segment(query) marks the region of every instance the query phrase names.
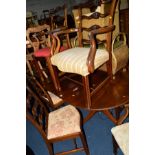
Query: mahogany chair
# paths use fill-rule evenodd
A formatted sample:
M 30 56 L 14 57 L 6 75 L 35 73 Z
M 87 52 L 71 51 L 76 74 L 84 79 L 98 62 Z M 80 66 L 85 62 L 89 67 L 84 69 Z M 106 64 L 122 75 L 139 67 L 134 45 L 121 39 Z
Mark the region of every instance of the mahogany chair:
M 103 86 L 111 79 L 112 79 L 112 54 L 111 50 L 112 44 L 112 31 L 114 30 L 115 26 L 113 25 L 114 15 L 114 11 L 116 7 L 117 1 L 118 0 L 112 0 L 110 11 L 106 14 L 102 14 L 98 12 L 95 12 L 87 16 L 82 15 L 82 11 L 80 7 L 78 10 L 79 10 L 79 28 L 71 29 L 66 30 L 55 33 L 52 35 L 52 39 L 57 43 L 51 45 L 54 46 L 51 51 L 52 53 L 51 61 L 52 65 L 53 73 L 53 78 L 56 86 L 57 92 L 58 90 L 61 94 L 61 86 L 59 78 L 56 71 L 57 69 L 61 71 L 66 73 L 70 73 L 73 75 L 81 75 L 82 79 L 83 80 L 77 81 L 76 81 L 72 78 L 71 81 L 75 81 L 75 83 L 81 83 L 79 84 L 83 86 L 83 95 L 85 98 L 85 104 L 87 104 L 87 109 L 91 109 L 92 97 L 93 94 L 97 94 L 98 90 Z M 60 40 L 59 35 L 72 33 L 77 31 L 78 47 L 74 47 L 66 50 L 62 52 L 60 52 Z M 90 27 L 83 27 L 82 25 L 82 21 L 86 19 L 88 20 L 97 19 L 99 18 L 106 18 L 108 25 L 96 25 L 96 23 L 94 23 L 94 25 Z M 94 74 L 97 74 L 98 68 L 106 63 L 107 67 L 107 73 L 101 74 L 99 74 L 101 80 L 97 82 L 96 77 L 94 80 L 93 78 Z M 101 49 L 97 49 L 96 39 L 98 43 L 98 41 L 97 36 L 100 35 L 105 39 L 101 41 L 104 45 L 105 46 Z M 90 39 L 88 40 L 83 39 L 83 31 L 87 31 Z M 85 42 L 92 45 L 89 47 L 84 47 L 83 44 Z M 69 75 L 68 78 L 70 78 Z
M 33 90 L 27 85 L 26 90 L 26 117 L 37 129 L 43 138 L 48 148 L 49 152 L 50 155 L 59 155 L 70 154 L 79 151 L 85 151 L 86 154 L 89 155 L 89 150 L 87 144 L 86 139 L 80 125 L 80 115 L 76 108 L 70 105 L 61 108 L 57 110 L 53 111 L 49 113 L 46 107 Z M 60 142 L 66 140 L 70 140 L 73 139 L 75 144 L 75 149 L 74 149 L 67 151 L 57 153 L 54 151 L 53 144 L 56 142 Z M 76 138 L 80 138 L 83 145 L 83 147 L 77 147 L 76 142 Z
M 27 29 L 26 33 L 27 39 L 29 42 L 29 43 L 33 48 L 33 54 L 31 54 L 33 58 L 33 62 L 34 61 L 39 64 L 36 64 L 36 66 L 40 66 L 36 68 L 38 68 L 38 72 L 40 72 L 40 77 L 41 76 L 44 75 L 44 79 L 43 77 L 42 80 L 46 80 L 48 79 L 48 75 L 51 75 L 50 67 L 48 67 L 46 66 L 51 66 L 51 60 L 50 62 L 51 52 L 51 45 L 49 44 L 50 42 L 50 38 L 48 34 L 50 31 L 50 26 L 46 24 L 42 25 L 40 25 L 35 27 L 29 28 Z M 41 74 L 42 71 L 43 74 Z M 46 64 L 43 63 L 45 62 Z M 49 68 L 49 70 L 47 69 Z

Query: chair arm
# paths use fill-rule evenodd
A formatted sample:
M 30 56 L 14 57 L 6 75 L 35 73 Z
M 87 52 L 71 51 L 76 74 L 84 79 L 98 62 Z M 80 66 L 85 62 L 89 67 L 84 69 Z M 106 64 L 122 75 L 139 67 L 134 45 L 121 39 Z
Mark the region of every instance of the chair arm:
M 59 38 L 59 35 L 63 35 L 62 34 L 66 35 L 72 33 L 78 32 L 79 29 L 77 28 L 69 28 L 71 29 L 60 30 L 62 31 L 57 31 L 50 35 L 53 41 L 53 46 L 55 46 L 51 49 L 55 50 L 51 53 L 54 53 L 51 55 L 53 55 L 59 52 L 61 44 L 61 42 Z
M 90 40 L 90 45 L 91 43 L 89 54 L 87 58 L 87 62 L 88 70 L 91 74 L 92 73 L 94 72 L 94 62 L 96 51 L 96 46 L 95 35 L 100 34 L 108 33 L 113 31 L 115 28 L 115 27 L 113 24 L 112 26 L 108 26 L 101 28 L 96 29 L 91 31 L 89 34 Z M 111 38 L 110 38 L 108 39 L 106 40 L 108 41 L 110 39 L 110 43 L 108 45 L 108 43 L 107 41 L 108 46 L 111 44 Z M 111 50 L 111 48 L 107 47 L 108 50 Z

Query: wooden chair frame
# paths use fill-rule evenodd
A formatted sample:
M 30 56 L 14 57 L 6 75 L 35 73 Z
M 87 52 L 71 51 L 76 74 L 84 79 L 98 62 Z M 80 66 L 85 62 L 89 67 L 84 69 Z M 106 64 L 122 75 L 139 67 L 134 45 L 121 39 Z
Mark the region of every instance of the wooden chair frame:
M 89 56 L 88 54 L 87 62 L 88 70 L 90 74 L 94 72 L 94 62 L 96 51 L 96 41 L 95 36 L 98 34 L 106 34 L 106 37 L 104 41 L 106 42 L 106 47 L 105 47 L 109 53 L 109 59 L 106 64 L 107 64 L 107 69 L 108 75 L 106 79 L 91 92 L 90 90 L 89 79 L 89 75 L 85 76 L 82 76 L 82 81 L 84 90 L 84 94 L 86 97 L 87 108 L 90 109 L 91 109 L 91 96 L 95 93 L 110 79 L 112 79 L 112 55 L 111 51 L 112 35 L 112 31 L 114 30 L 115 26 L 113 25 L 114 15 L 114 11 L 116 7 L 117 1 L 118 0 L 113 0 L 112 2 L 110 11 L 108 15 L 106 13 L 106 15 L 96 12 L 89 16 L 82 16 L 82 12 L 80 7 L 79 10 L 79 21 L 81 21 L 84 19 L 97 18 L 101 17 L 105 17 L 109 15 L 109 26 L 101 27 L 100 27 L 96 25 L 90 28 L 88 28 L 90 38 L 89 43 L 91 44 L 90 49 Z M 77 32 L 77 35 L 79 39 L 79 46 L 81 47 L 83 46 L 82 33 L 82 29 L 86 29 L 84 28 L 82 28 L 82 22 L 79 23 L 79 28 L 77 29 L 70 29 L 62 31 L 55 33 L 52 35 L 52 39 L 55 40 L 53 44 L 51 45 L 53 46 L 51 51 L 53 55 L 59 52 L 60 46 L 60 42 L 59 35 L 73 33 L 73 32 Z M 53 75 L 53 80 L 55 83 L 56 88 L 60 93 L 61 89 L 61 88 L 58 75 L 57 76 L 56 68 L 54 65 L 52 68 L 54 74 Z
M 79 151 L 86 151 L 84 152 L 88 155 L 90 154 L 89 151 L 86 141 L 86 139 L 84 134 L 82 131 L 78 133 L 67 135 L 62 137 L 56 138 L 49 140 L 47 138 L 46 131 L 47 133 L 48 118 L 48 114 L 49 114 L 46 107 L 33 90 L 27 85 L 26 90 L 27 90 L 26 105 L 26 119 L 30 121 L 37 129 L 43 138 L 48 148 L 48 150 L 50 155 L 54 155 L 54 151 L 53 146 L 52 144 L 55 142 L 72 139 L 74 140 L 75 147 L 76 148 L 65 152 L 56 153 L 55 155 L 63 155 L 73 153 Z M 83 147 L 77 148 L 76 142 L 75 140 L 78 136 L 81 140 L 83 145 Z
M 33 47 L 33 54 L 35 52 L 40 49 L 40 47 L 42 48 L 46 48 L 46 47 L 50 49 L 51 48 L 50 39 L 49 32 L 50 34 L 50 26 L 46 24 L 42 25 L 40 25 L 36 27 L 30 28 L 27 29 L 26 33 L 27 39 L 32 47 Z M 38 72 L 40 72 L 40 76 L 42 80 L 42 82 L 45 81 L 45 76 L 44 78 L 42 73 L 41 75 L 41 72 L 44 73 L 43 67 L 41 65 L 37 65 L 40 64 L 36 57 L 35 58 L 34 54 L 31 56 L 33 57 L 33 61 L 36 61 L 34 62 L 39 64 L 36 64 L 37 68 L 38 68 Z M 45 58 L 46 64 L 48 66 L 50 75 L 52 75 L 52 74 L 50 69 L 51 63 L 50 59 L 51 55 L 47 56 L 42 58 Z M 30 37 L 30 34 L 33 34 L 33 39 L 34 39 L 33 41 Z M 39 40 L 40 35 L 37 34 L 41 33 L 42 40 Z M 38 66 L 40 66 L 40 70 L 39 70 Z M 43 32 L 46 30 L 48 32 Z M 48 77 L 46 74 L 46 78 Z M 42 57 L 41 55 L 40 57 Z

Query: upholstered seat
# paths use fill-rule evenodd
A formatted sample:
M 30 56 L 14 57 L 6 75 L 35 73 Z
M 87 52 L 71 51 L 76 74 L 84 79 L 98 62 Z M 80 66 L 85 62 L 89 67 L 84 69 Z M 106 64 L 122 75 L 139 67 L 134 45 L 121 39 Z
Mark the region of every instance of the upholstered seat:
M 34 56 L 37 57 L 49 57 L 51 54 L 51 49 L 49 48 L 43 48 L 41 49 L 40 49 L 34 52 Z
M 111 131 L 117 143 L 121 149 L 124 154 L 125 155 L 129 155 L 129 123 L 125 123 L 123 124 L 112 128 Z
M 63 101 L 62 98 L 59 97 L 53 93 L 49 91 L 47 91 L 47 92 L 51 98 L 53 102 L 53 105 L 57 105 L 59 103 Z M 46 99 L 48 100 L 47 97 Z
M 80 125 L 80 116 L 77 110 L 73 106 L 69 105 L 65 107 L 64 107 L 54 111 L 54 112 L 49 113 L 48 122 L 48 127 L 47 138 L 49 139 L 61 137 L 69 134 L 81 132 Z M 67 120 L 69 121 L 66 121 Z
M 65 72 L 76 73 L 85 76 L 91 73 L 88 72 L 88 67 L 86 63 L 90 48 L 85 48 L 77 47 L 70 49 L 64 51 L 66 52 L 62 52 L 51 57 L 51 61 L 53 65 L 57 66 L 61 71 Z M 96 52 L 94 63 L 95 70 L 97 68 L 104 63 L 109 60 L 109 55 L 108 51 L 105 50 L 107 49 L 98 49 Z

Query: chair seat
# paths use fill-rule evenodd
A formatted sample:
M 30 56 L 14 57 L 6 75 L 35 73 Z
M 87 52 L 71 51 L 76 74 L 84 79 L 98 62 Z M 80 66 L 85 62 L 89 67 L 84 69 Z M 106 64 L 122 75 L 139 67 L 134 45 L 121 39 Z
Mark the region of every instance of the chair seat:
M 51 54 L 51 49 L 49 48 L 43 48 L 41 49 L 40 49 L 34 52 L 34 56 L 37 57 L 49 57 Z
M 50 96 L 52 100 L 54 105 L 56 105 L 63 101 L 61 98 L 49 91 L 48 92 L 48 93 Z
M 79 74 L 83 76 L 85 76 L 89 74 L 87 64 L 86 65 L 88 55 L 89 53 L 90 48 L 76 47 L 77 48 L 73 48 L 66 50 L 65 51 L 65 52 L 58 53 L 51 57 L 51 63 L 56 66 L 58 67 L 58 69 L 64 72 L 75 73 Z M 109 53 L 104 49 L 97 49 L 95 58 L 94 62 L 94 66 L 95 70 L 97 68 L 109 60 Z
M 73 133 L 77 133 L 81 132 L 80 125 L 80 115 L 76 108 L 70 105 L 69 105 L 65 107 L 64 107 L 54 111 L 55 112 L 50 112 L 48 118 L 48 126 L 47 137 L 49 140 L 52 139 L 67 135 L 69 135 Z
M 124 155 L 128 155 L 129 153 L 129 123 L 125 123 L 123 124 L 112 128 L 111 131 L 117 143 L 121 149 L 124 154 Z

